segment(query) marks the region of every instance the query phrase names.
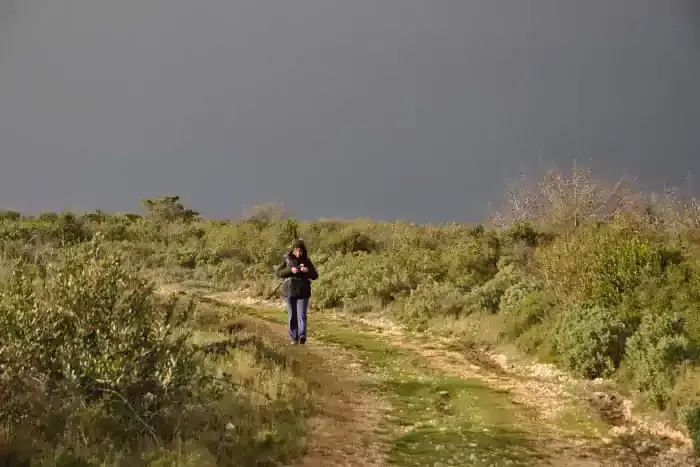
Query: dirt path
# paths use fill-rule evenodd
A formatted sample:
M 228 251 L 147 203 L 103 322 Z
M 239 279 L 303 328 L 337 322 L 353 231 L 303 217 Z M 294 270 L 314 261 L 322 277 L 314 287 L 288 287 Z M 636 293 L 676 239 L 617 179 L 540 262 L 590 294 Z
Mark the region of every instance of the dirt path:
M 311 369 L 307 374 L 307 380 L 314 392 L 318 412 L 311 417 L 311 430 L 305 455 L 294 467 L 339 466 L 352 466 L 365 467 L 386 465 L 386 446 L 377 435 L 381 422 L 389 408 L 387 403 L 377 395 L 361 387 L 360 380 L 362 373 L 356 359 L 351 353 L 329 348 L 318 342 L 311 344 L 294 346 L 291 350 L 303 355 L 303 359 Z M 286 327 L 281 324 L 266 322 L 271 331 L 282 341 L 288 341 Z
M 312 324 L 321 340 L 312 339 L 308 345 L 289 347 L 313 368 L 310 381 L 320 410 L 314 415 L 307 453 L 297 466 L 464 465 L 520 465 L 519 460 L 503 460 L 502 455 L 470 463 L 437 457 L 429 464 L 411 460 L 411 452 L 404 453 L 404 457 L 390 457 L 397 449 L 414 449 L 421 443 L 416 440 L 407 448 L 402 433 L 389 430 L 389 436 L 378 436 L 380 432 L 387 433 L 387 422 L 405 410 L 431 412 L 431 407 L 420 409 L 420 402 L 431 394 L 406 395 L 410 400 L 403 408 L 393 389 L 369 390 L 365 384 L 373 371 L 367 364 L 367 345 L 382 343 L 384 349 L 379 354 L 400 350 L 405 353 L 400 360 L 392 360 L 388 366 L 406 363 L 431 368 L 434 373 L 463 382 L 479 381 L 490 390 L 476 406 L 455 418 L 469 417 L 476 409 L 476 418 L 493 416 L 483 406 L 505 396 L 511 415 L 502 424 L 507 427 L 518 425 L 532 436 L 534 446 L 519 454 L 526 465 L 571 466 L 696 466 L 691 457 L 688 439 L 681 433 L 661 424 L 655 424 L 633 417 L 624 399 L 576 382 L 546 365 L 513 363 L 503 356 L 471 348 L 454 349 L 454 342 L 443 340 L 425 341 L 385 323 L 352 319 L 339 314 L 325 313 L 314 317 Z M 234 294 L 206 294 L 209 298 L 224 304 L 244 305 L 250 307 L 280 308 L 278 303 L 262 302 Z M 288 340 L 282 312 L 278 311 L 264 316 L 252 312 L 251 318 L 264 323 L 282 341 Z M 406 423 L 400 430 L 423 429 L 423 437 L 429 440 L 430 449 L 442 449 L 439 436 L 424 430 L 425 419 Z M 491 451 L 499 451 L 498 443 L 508 443 L 507 437 L 480 441 Z M 427 422 L 441 431 L 448 429 L 434 413 Z M 471 442 L 463 446 L 476 446 Z

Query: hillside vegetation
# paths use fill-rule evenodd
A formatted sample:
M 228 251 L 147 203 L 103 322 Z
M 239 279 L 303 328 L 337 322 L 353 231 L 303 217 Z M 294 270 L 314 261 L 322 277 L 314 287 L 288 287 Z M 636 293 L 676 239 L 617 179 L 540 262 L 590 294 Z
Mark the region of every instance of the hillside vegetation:
M 312 307 L 358 314 L 381 312 L 412 331 L 448 334 L 485 345 L 510 344 L 529 355 L 557 364 L 580 378 L 612 378 L 649 408 L 660 411 L 686 428 L 700 447 L 700 206 L 671 192 L 646 197 L 619 184 L 596 184 L 588 171 L 550 172 L 533 184 L 522 183 L 512 190 L 510 201 L 488 226 L 446 225 L 424 226 L 407 222 L 381 223 L 368 220 L 299 222 L 272 206 L 261 206 L 240 220 L 204 220 L 175 196 L 143 201 L 144 214 L 48 213 L 30 218 L 8 210 L 0 215 L 2 296 L 0 300 L 1 378 L 0 442 L 4 456 L 55 465 L 129 464 L 174 465 L 172 455 L 185 465 L 272 464 L 290 458 L 299 448 L 297 439 L 287 434 L 305 430 L 291 414 L 304 412 L 308 404 L 288 362 L 272 367 L 263 356 L 275 351 L 273 343 L 262 340 L 221 353 L 209 351 L 231 322 L 208 315 L 203 306 L 163 299 L 155 290 L 158 283 L 193 283 L 260 296 L 272 293 L 277 283 L 271 273 L 294 237 L 304 237 L 319 272 Z M 246 430 L 232 429 L 233 420 L 246 420 Z

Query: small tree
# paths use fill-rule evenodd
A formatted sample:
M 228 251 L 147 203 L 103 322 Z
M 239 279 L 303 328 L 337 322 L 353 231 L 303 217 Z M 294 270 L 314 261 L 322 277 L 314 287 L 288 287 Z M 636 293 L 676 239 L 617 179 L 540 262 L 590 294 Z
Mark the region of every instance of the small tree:
M 514 222 L 530 222 L 535 223 L 542 221 L 558 226 L 578 227 L 588 219 L 607 221 L 622 213 L 643 213 L 646 201 L 643 196 L 634 190 L 621 178 L 613 185 L 596 179 L 590 169 L 580 169 L 575 164 L 570 174 L 556 170 L 547 170 L 537 182 L 529 182 L 523 174 L 516 184 L 511 187 L 503 210 L 494 214 L 492 221 L 498 225 L 507 226 Z
M 141 206 L 148 211 L 148 216 L 155 220 L 165 222 L 174 222 L 176 221 L 191 222 L 199 218 L 199 213 L 189 208 L 186 208 L 180 200 L 180 196 L 164 196 L 154 199 L 145 199 L 141 201 Z
M 294 219 L 289 218 L 284 221 L 282 225 L 281 233 L 282 237 L 285 242 L 290 242 L 299 237 L 299 222 Z
M 18 221 L 21 219 L 21 215 L 22 214 L 17 211 L 11 210 L 0 210 L 0 221 L 1 221 L 5 220 L 15 222 L 13 221 Z
M 245 217 L 248 222 L 250 222 L 260 228 L 264 228 L 274 223 L 281 222 L 291 217 L 288 211 L 284 208 L 282 204 L 267 203 L 254 206 L 247 211 Z

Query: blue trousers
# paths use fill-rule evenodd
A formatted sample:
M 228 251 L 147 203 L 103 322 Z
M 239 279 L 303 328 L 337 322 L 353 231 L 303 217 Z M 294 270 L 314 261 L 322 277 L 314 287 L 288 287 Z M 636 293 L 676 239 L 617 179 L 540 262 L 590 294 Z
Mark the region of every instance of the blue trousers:
M 288 315 L 288 324 L 289 336 L 291 340 L 297 342 L 306 340 L 307 326 L 307 314 L 309 302 L 309 298 L 300 298 L 288 297 L 286 300 Z

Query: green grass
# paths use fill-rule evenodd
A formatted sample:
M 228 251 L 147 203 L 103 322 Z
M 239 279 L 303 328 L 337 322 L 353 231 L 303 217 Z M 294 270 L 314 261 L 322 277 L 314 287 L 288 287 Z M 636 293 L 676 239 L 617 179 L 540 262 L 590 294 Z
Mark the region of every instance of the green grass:
M 246 309 L 246 311 L 265 320 L 276 323 L 286 325 L 287 321 L 287 314 L 286 310 L 273 309 L 265 308 Z
M 599 437 L 602 433 L 606 433 L 610 427 L 591 409 L 581 405 L 569 407 L 562 411 L 554 422 L 557 428 L 574 436 L 592 439 Z
M 408 352 L 376 338 L 346 327 L 324 321 L 319 321 L 318 337 L 323 341 L 341 346 L 346 349 L 357 351 L 361 359 L 372 368 L 376 369 L 378 368 L 385 369 L 397 364 L 405 364 L 405 360 L 411 355 Z
M 530 465 L 539 456 L 535 448 L 536 439 L 532 438 L 530 427 L 533 413 L 515 404 L 506 392 L 491 389 L 477 380 L 446 377 L 429 368 L 430 363 L 406 350 L 395 346 L 380 336 L 370 334 L 346 323 L 339 324 L 322 315 L 314 319 L 314 336 L 325 343 L 338 346 L 355 352 L 371 377 L 364 383 L 389 399 L 392 406 L 391 417 L 382 428 L 382 435 L 390 438 L 389 460 L 393 465 L 404 466 L 447 465 Z M 283 322 L 278 315 L 268 310 L 255 309 L 255 315 L 277 322 Z
M 385 382 L 385 387 L 393 393 L 392 401 L 398 416 L 395 423 L 404 434 L 398 434 L 393 441 L 390 458 L 395 464 L 404 466 L 419 465 L 529 465 L 537 455 L 534 449 L 534 439 L 523 429 L 517 407 L 509 400 L 508 395 L 486 387 L 478 381 L 419 375 L 403 379 L 391 379 Z

